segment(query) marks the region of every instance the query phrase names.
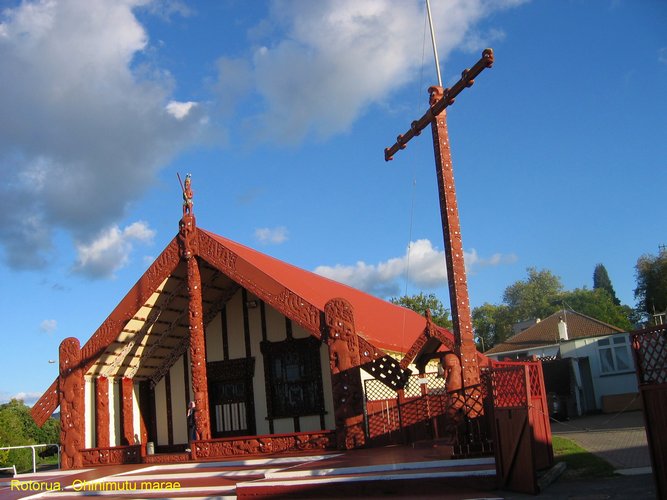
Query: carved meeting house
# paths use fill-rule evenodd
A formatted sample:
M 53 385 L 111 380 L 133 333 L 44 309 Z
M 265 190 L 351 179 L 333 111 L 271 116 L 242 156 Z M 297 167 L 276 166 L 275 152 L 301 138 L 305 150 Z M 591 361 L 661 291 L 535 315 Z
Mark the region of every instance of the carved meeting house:
M 60 406 L 63 469 L 110 463 L 179 461 L 229 456 L 361 447 L 369 444 L 364 413 L 363 379 L 375 378 L 391 391 L 401 391 L 418 359 L 430 359 L 454 348 L 452 334 L 413 312 L 280 261 L 198 227 L 187 199 L 177 235 L 82 347 L 76 338 L 65 339 L 60 346 L 59 375 L 32 410 L 33 417 L 40 426 Z M 189 402 L 195 401 L 194 438 L 190 437 L 186 415 Z

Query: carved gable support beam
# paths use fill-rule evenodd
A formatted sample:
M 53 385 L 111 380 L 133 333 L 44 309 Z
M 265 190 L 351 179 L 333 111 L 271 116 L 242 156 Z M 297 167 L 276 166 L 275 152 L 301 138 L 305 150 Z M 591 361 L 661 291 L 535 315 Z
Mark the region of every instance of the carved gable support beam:
M 206 350 L 202 310 L 201 276 L 196 258 L 191 258 L 187 260 L 188 278 L 188 290 L 189 300 L 188 311 L 190 342 L 190 353 L 192 380 L 192 388 L 196 405 L 195 423 L 198 439 L 206 440 L 211 438 L 210 425 L 207 376 L 206 367 Z
M 81 366 L 82 362 L 80 346 L 78 339 L 71 337 L 62 341 L 59 350 L 59 397 L 61 413 L 61 468 L 67 470 L 83 467 L 81 451 L 85 447 L 84 434 L 84 373 Z

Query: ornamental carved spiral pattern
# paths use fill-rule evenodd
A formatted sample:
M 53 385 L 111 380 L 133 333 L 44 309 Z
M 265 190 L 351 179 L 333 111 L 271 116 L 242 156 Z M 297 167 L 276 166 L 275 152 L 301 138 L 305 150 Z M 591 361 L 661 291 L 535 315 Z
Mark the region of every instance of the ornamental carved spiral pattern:
M 258 436 L 253 438 L 243 439 L 228 438 L 197 441 L 193 443 L 193 459 L 213 459 L 229 457 L 252 456 L 296 452 L 329 450 L 335 447 L 333 431 L 320 431 L 316 432 L 299 433 L 277 436 Z

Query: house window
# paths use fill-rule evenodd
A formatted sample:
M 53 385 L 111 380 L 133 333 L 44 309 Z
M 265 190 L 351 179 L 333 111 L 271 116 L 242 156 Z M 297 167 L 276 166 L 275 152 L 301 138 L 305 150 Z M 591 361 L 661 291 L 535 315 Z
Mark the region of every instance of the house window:
M 601 366 L 601 371 L 603 374 L 608 373 L 632 371 L 632 366 L 627 338 L 626 336 L 615 336 L 598 340 L 598 349 Z
M 313 337 L 304 339 L 292 339 L 281 342 L 261 342 L 261 348 L 264 359 L 264 364 L 266 381 L 268 418 L 272 419 L 317 414 L 324 412 L 319 342 Z

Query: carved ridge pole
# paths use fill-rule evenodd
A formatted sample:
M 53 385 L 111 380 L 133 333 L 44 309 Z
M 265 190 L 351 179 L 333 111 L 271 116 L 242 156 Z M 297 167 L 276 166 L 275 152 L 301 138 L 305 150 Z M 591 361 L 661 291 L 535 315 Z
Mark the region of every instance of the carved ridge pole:
M 59 348 L 59 397 L 61 413 L 61 468 L 65 470 L 81 468 L 83 464 L 81 450 L 85 447 L 84 434 L 84 414 L 85 410 L 84 391 L 84 374 L 81 368 L 81 351 L 78 339 L 70 337 L 63 340 Z
M 198 264 L 195 256 L 198 252 L 198 243 L 195 217 L 192 210 L 192 192 L 190 188 L 190 174 L 187 174 L 183 194 L 184 201 L 183 208 L 183 216 L 180 222 L 179 239 L 181 250 L 181 258 L 187 265 L 188 317 L 189 329 L 192 388 L 196 405 L 195 422 L 197 436 L 199 440 L 207 440 L 211 438 L 206 363 L 205 333 L 204 332 L 201 281 L 201 277 Z
M 352 305 L 343 298 L 335 298 L 326 303 L 324 310 L 326 330 L 326 341 L 329 348 L 330 366 L 332 378 L 332 389 L 335 409 L 334 414 L 336 425 L 336 439 L 338 449 L 349 449 L 361 447 L 365 444 L 365 433 L 363 407 L 363 390 L 360 371 L 361 358 L 359 348 L 358 337 L 355 330 Z

